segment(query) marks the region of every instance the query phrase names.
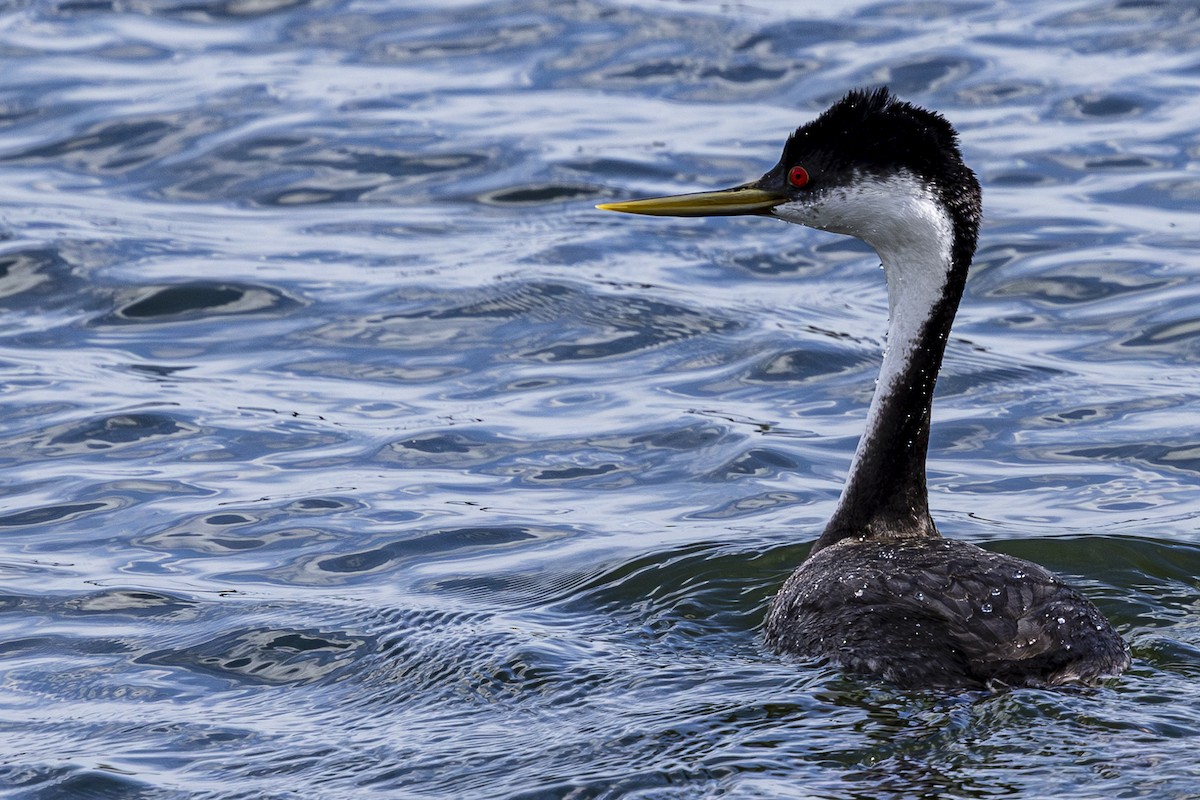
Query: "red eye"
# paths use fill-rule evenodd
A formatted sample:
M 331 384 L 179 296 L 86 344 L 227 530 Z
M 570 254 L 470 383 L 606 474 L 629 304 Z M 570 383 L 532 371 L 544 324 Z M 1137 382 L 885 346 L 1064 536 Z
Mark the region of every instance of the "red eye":
M 793 166 L 788 173 L 788 180 L 791 185 L 796 188 L 802 188 L 808 183 L 810 175 L 802 166 Z

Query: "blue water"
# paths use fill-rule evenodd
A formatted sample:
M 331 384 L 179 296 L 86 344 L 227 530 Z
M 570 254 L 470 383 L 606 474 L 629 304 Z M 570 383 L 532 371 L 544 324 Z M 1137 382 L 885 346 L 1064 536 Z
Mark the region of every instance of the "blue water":
M 15 0 L 0 9 L 0 788 L 12 798 L 927 798 L 1200 796 L 1200 214 L 1200 9 L 1184 2 L 845 3 L 291 0 Z M 953 695 L 903 691 L 770 654 L 757 632 L 765 604 L 830 515 L 861 428 L 882 344 L 886 302 L 875 256 L 856 242 L 762 219 L 646 220 L 593 211 L 606 198 L 731 186 L 771 167 L 786 134 L 852 86 L 883 84 L 950 117 L 985 188 L 986 224 L 939 388 L 930 458 L 931 503 L 944 533 L 1046 563 L 1091 595 L 1133 646 L 1134 669 L 1096 691 Z

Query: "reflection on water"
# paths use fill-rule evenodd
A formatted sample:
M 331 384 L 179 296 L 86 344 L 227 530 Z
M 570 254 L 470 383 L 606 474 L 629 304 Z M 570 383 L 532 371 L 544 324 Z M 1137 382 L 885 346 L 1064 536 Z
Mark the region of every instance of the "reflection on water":
M 409 797 L 802 797 L 1193 795 L 1200 649 L 1196 402 L 1200 396 L 1194 123 L 1200 19 L 1191 2 L 949 6 L 861 1 L 799 10 L 792 4 L 545 2 L 399 4 L 378 0 L 157 0 L 135 3 L 66 1 L 13 3 L 0 9 L 0 308 L 0 516 L 1 786 L 13 797 Z M 904 692 L 769 654 L 758 639 L 763 607 L 830 514 L 860 431 L 878 363 L 887 304 L 875 256 L 858 243 L 756 218 L 643 221 L 594 213 L 604 199 L 728 186 L 763 173 L 789 132 L 851 86 L 883 83 L 954 120 L 985 188 L 986 226 L 938 391 L 930 464 L 931 503 L 945 532 L 1048 565 L 1084 589 L 1134 645 L 1133 671 L 1098 691 L 952 695 Z

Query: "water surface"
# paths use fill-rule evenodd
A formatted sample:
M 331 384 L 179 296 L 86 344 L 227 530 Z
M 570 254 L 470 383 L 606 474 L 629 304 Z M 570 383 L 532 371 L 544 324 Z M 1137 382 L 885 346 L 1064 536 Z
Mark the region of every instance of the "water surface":
M 589 2 L 397 3 L 378 0 L 24 0 L 0 9 L 0 486 L 0 786 L 17 798 L 566 798 L 1193 797 L 1200 793 L 1197 580 L 1200 569 L 1200 265 L 1195 164 L 1200 154 L 1200 14 L 1192 2 L 843 3 Z M 931 503 L 944 533 L 1047 564 L 1091 595 L 1132 645 L 1136 663 L 1126 676 L 1092 692 L 909 693 L 768 653 L 757 632 L 765 605 L 831 513 L 861 428 L 882 346 L 886 301 L 876 258 L 857 242 L 760 219 L 642 220 L 593 211 L 604 199 L 731 186 L 772 166 L 785 135 L 853 86 L 883 84 L 950 117 L 985 188 L 986 224 L 937 395 L 930 465 Z

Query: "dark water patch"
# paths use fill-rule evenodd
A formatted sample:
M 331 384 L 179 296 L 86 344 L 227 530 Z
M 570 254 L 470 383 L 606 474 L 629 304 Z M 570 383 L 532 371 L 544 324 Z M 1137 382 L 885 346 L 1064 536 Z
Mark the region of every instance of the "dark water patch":
M 615 81 L 626 79 L 638 81 L 660 78 L 673 80 L 685 76 L 693 70 L 693 66 L 683 59 L 678 60 L 668 60 L 650 61 L 631 66 L 623 67 L 611 71 L 604 77 L 608 80 Z
M 571 481 L 583 478 L 591 478 L 609 474 L 622 469 L 617 464 L 606 463 L 586 467 L 580 466 L 565 467 L 557 469 L 539 469 L 530 475 L 530 480 L 542 482 L 558 482 Z
M 1041 254 L 1052 253 L 1065 247 L 1060 243 L 1047 241 L 1045 242 L 1017 242 L 983 243 L 977 252 L 972 264 L 970 285 L 967 290 L 970 294 L 982 297 L 991 297 L 989 293 L 997 286 L 1004 287 L 1012 277 L 1005 272 L 1004 268 L 1033 258 Z
M 257 526 L 249 530 L 207 527 L 202 524 L 193 523 L 174 527 L 168 530 L 137 537 L 138 544 L 176 555 L 224 555 L 239 552 L 273 548 L 291 550 L 327 540 L 332 536 L 331 532 L 321 528 L 293 527 L 264 530 Z
M 47 455 L 62 456 L 91 451 L 116 451 L 144 443 L 193 436 L 201 432 L 198 427 L 170 415 L 148 413 L 129 413 L 98 417 L 75 423 L 69 423 L 49 429 L 39 437 L 35 446 Z
M 66 694 L 76 699 L 85 696 L 96 687 L 84 685 L 83 677 L 104 681 L 108 677 L 113 661 L 121 661 L 131 650 L 130 642 L 118 637 L 107 638 L 100 636 L 43 635 L 7 639 L 0 643 L 0 649 L 10 661 L 39 655 L 52 657 L 58 663 L 51 665 L 47 660 L 35 658 L 24 663 L 19 671 L 15 670 L 15 679 L 33 684 L 43 680 L 67 689 Z M 39 611 L 47 607 L 34 603 Z M 93 669 L 88 666 L 97 664 L 103 665 Z
M 129 363 L 121 367 L 138 376 L 147 378 L 155 382 L 175 382 L 181 380 L 185 373 L 195 368 L 189 365 L 172 365 L 145 363 Z
M 935 56 L 917 59 L 911 62 L 878 70 L 873 77 L 879 82 L 887 85 L 900 96 L 911 96 L 935 91 L 949 83 L 961 81 L 965 77 L 981 70 L 983 65 L 978 61 L 961 57 Z
M 14 611 L 24 611 L 36 608 L 39 604 L 39 600 L 26 596 L 14 594 L 5 594 L 0 596 L 0 613 L 8 613 Z M 7 571 L 8 567 L 6 563 L 4 566 Z
M 136 545 L 179 556 L 221 556 L 239 552 L 274 549 L 295 553 L 304 552 L 340 539 L 344 534 L 342 516 L 362 508 L 359 504 L 347 500 L 315 497 L 288 501 L 265 500 L 251 505 L 227 506 L 221 511 L 212 511 L 181 519 L 163 527 L 158 527 L 133 539 Z M 315 518 L 327 517 L 318 524 L 311 521 Z
M 753 63 L 736 64 L 716 67 L 707 67 L 701 71 L 700 78 L 713 78 L 739 84 L 747 84 L 763 82 L 778 82 L 794 74 L 794 69 L 792 65 L 776 62 L 775 64 Z
M 888 32 L 875 25 L 860 23 L 854 19 L 827 20 L 815 17 L 777 21 L 771 20 L 740 39 L 734 47 L 737 52 L 759 53 L 764 47 L 775 53 L 790 55 L 794 57 L 810 57 L 809 48 L 815 45 L 825 46 L 832 42 L 845 41 L 863 45 L 891 37 Z
M 24 800 L 56 800 L 60 798 L 85 798 L 89 800 L 165 800 L 170 796 L 159 788 L 148 784 L 131 774 L 112 766 L 93 768 L 72 765 L 56 767 L 38 767 L 19 769 L 8 767 L 0 768 L 0 787 L 20 793 L 13 796 Z
M 955 368 L 938 377 L 938 394 L 942 397 L 967 397 L 984 395 L 1013 385 L 1034 386 L 1065 377 L 1071 373 L 1045 365 L 995 364 L 1000 357 L 988 352 L 984 357 L 956 358 Z M 971 362 L 980 360 L 985 362 L 983 366 L 977 366 Z
M 10 338 L 19 337 L 22 345 L 72 350 L 78 346 L 76 329 L 84 316 L 102 314 L 112 308 L 113 289 L 99 276 L 115 262 L 130 258 L 118 245 L 99 240 L 62 237 L 48 245 L 36 244 L 25 245 L 0 254 L 0 309 L 5 310 Z
M 191 311 L 212 309 L 232 304 L 243 297 L 244 293 L 233 287 L 192 285 L 169 287 L 157 290 L 148 297 L 128 304 L 119 312 L 121 316 L 130 319 L 176 315 Z
M 707 476 L 708 480 L 717 482 L 750 477 L 761 479 L 774 477 L 794 471 L 800 466 L 798 462 L 783 451 L 767 448 L 757 447 L 740 454 L 731 461 L 712 471 Z
M 1200 331 L 1200 320 L 1196 319 L 1181 320 L 1153 327 L 1138 336 L 1124 342 L 1124 346 L 1133 347 L 1152 346 L 1164 344 L 1172 344 L 1193 339 Z
M 1083 407 L 1066 410 L 1042 417 L 1043 421 L 1053 424 L 1072 424 L 1078 422 L 1093 420 L 1101 417 L 1103 412 L 1097 408 L 1089 407 Z
M 1058 152 L 1047 155 L 1056 163 L 1068 167 L 1080 173 L 1087 174 L 1104 171 L 1118 172 L 1131 171 L 1136 173 L 1151 170 L 1161 170 L 1169 167 L 1173 160 L 1164 159 L 1129 153 L 1122 149 L 1111 145 L 1100 148 L 1089 148 L 1089 150 Z
M 303 685 L 319 681 L 338 680 L 373 644 L 371 639 L 347 633 L 307 629 L 246 628 L 240 631 L 233 631 L 195 645 L 156 650 L 137 657 L 134 663 L 179 668 L 205 674 L 233 684 Z
M 1061 182 L 1053 176 L 1040 172 L 1035 172 L 1024 170 L 1001 169 L 988 175 L 988 183 L 998 188 L 1005 187 L 1034 189 L 1038 187 L 1047 187 L 1055 185 Z
M 1158 169 L 1166 166 L 1166 162 L 1142 156 L 1130 155 L 1110 155 L 1106 156 L 1088 158 L 1084 163 L 1084 168 L 1090 170 L 1104 171 L 1109 170 L 1143 170 Z
M 120 62 L 163 62 L 169 60 L 172 56 L 172 51 L 149 43 L 141 42 L 137 43 L 120 43 L 95 49 L 91 55 L 98 59 L 109 60 Z
M 124 304 L 116 313 L 102 320 L 102 324 L 129 324 L 170 322 L 236 315 L 263 314 L 284 314 L 302 306 L 300 302 L 281 290 L 270 287 L 247 284 L 191 282 L 192 283 L 153 287 L 142 290 L 137 298 Z
M 1157 670 L 1193 680 L 1200 679 L 1200 632 L 1196 630 L 1187 631 L 1188 642 L 1166 636 L 1145 635 L 1140 636 L 1134 647 L 1138 659 L 1152 666 Z M 1193 730 L 1200 730 L 1200 726 L 1193 726 Z
M 278 206 L 283 207 L 328 204 L 346 204 L 358 202 L 366 196 L 374 187 L 370 186 L 331 186 L 327 183 L 322 184 L 316 181 L 309 181 L 278 192 L 270 192 L 257 197 L 256 202 L 264 206 Z
M 315 167 L 360 175 L 376 175 L 399 180 L 441 176 L 447 173 L 478 172 L 493 161 L 493 157 L 486 152 L 463 151 L 424 151 L 407 153 L 391 149 L 366 148 L 354 145 L 333 147 L 328 143 L 304 142 L 304 147 L 274 155 L 273 160 L 305 167 Z M 246 153 L 247 156 L 257 155 L 252 146 Z
M 995 440 L 1008 432 L 1009 426 L 1007 422 L 990 420 L 981 422 L 974 421 L 969 423 L 944 423 L 937 426 L 930 439 L 930 449 L 941 457 L 946 458 L 953 456 L 961 458 L 965 454 L 983 454 Z
M 736 268 L 755 275 L 794 278 L 806 277 L 811 274 L 819 274 L 826 268 L 823 263 L 806 255 L 807 251 L 791 249 L 760 252 L 749 250 L 738 250 L 729 254 L 727 263 Z
M 786 561 L 807 550 L 808 545 L 761 553 L 717 543 L 654 547 L 655 536 L 647 536 L 649 552 L 632 556 L 597 552 L 592 558 L 556 560 L 556 570 L 528 569 L 528 565 L 509 569 L 463 575 L 441 571 L 419 584 L 421 589 L 456 598 L 456 607 L 496 608 L 506 598 L 513 613 L 552 627 L 595 627 L 596 643 L 610 635 L 637 644 L 659 636 L 646 624 L 650 616 L 674 619 L 687 637 L 707 633 L 741 636 L 759 623 L 757 619 L 728 628 L 717 624 L 697 607 L 707 606 L 709 593 L 720 596 L 719 606 L 757 610 L 797 562 Z M 564 528 L 538 532 L 538 545 L 569 545 L 589 532 Z M 596 616 L 596 607 L 583 607 L 596 602 L 605 612 Z
M 1021 277 L 987 291 L 987 296 L 997 298 L 1018 297 L 1042 306 L 1076 305 L 1120 298 L 1124 295 L 1156 291 L 1174 285 L 1176 281 L 1148 278 L 1146 265 L 1127 262 L 1095 262 L 1060 267 L 1054 275 L 1045 275 Z
M 72 171 L 98 175 L 122 175 L 184 151 L 198 139 L 219 129 L 217 119 L 198 115 L 173 114 L 137 116 L 106 120 L 88 127 L 81 132 L 55 141 L 0 155 L 0 162 L 18 165 L 53 164 Z
M 544 377 L 524 377 L 484 390 L 478 387 L 471 389 L 464 386 L 464 391 L 458 391 L 453 394 L 455 400 L 480 400 L 501 395 L 534 395 L 542 398 L 540 404 L 545 406 L 548 414 L 560 410 L 591 405 L 611 406 L 613 399 L 611 393 L 575 391 L 572 389 L 581 383 L 575 378 L 548 375 Z
M 13 432 L 0 440 L 8 463 L 33 463 L 45 458 L 149 458 L 174 449 L 179 441 L 193 438 L 202 433 L 202 429 L 173 415 L 135 411 L 131 413 L 97 416 L 90 419 L 59 423 L 32 433 Z
M 792 562 L 782 571 L 779 564 L 780 553 L 761 555 L 708 543 L 697 543 L 655 552 L 615 565 L 571 591 L 569 596 L 548 606 L 557 613 L 567 615 L 602 615 L 636 624 L 637 636 L 657 639 L 667 636 L 691 637 L 733 632 L 748 634 L 758 626 L 767 601 L 798 561 Z
M 51 797 L 60 781 L 79 767 L 60 765 L 51 766 L 23 763 L 0 765 L 0 788 L 12 792 L 20 791 L 31 793 L 41 791 L 43 797 Z
M 125 588 L 118 588 L 64 596 L 55 594 L 37 595 L 0 595 L 0 613 L 20 612 L 46 619 L 65 619 L 98 616 L 124 617 L 148 620 L 158 618 L 179 620 L 191 617 L 190 612 L 200 608 L 195 601 L 156 590 Z M 82 652 L 93 652 L 92 648 L 100 648 L 94 652 L 119 652 L 124 650 L 125 645 L 100 639 L 85 637 L 73 640 L 68 637 L 48 637 L 45 641 L 57 641 L 64 647 Z M 3 647 L 9 650 L 22 650 L 28 648 L 33 638 L 7 640 Z
M 140 618 L 160 617 L 176 615 L 196 607 L 196 602 L 156 591 L 129 589 L 111 589 L 68 600 L 65 604 L 66 609 L 76 614 L 87 615 L 110 615 Z
M 1075 425 L 1088 425 L 1125 420 L 1136 417 L 1140 413 L 1172 409 L 1189 403 L 1191 399 L 1185 395 L 1165 395 L 1140 397 L 1106 403 L 1097 401 L 1076 406 L 1065 406 L 1060 410 L 1037 417 L 1026 419 L 1025 424 L 1031 428 L 1037 427 Z
M 313 561 L 308 570 L 333 575 L 353 575 L 394 568 L 397 563 L 407 562 L 430 556 L 442 557 L 457 553 L 479 551 L 494 552 L 511 546 L 536 540 L 554 539 L 564 535 L 564 530 L 526 526 L 495 526 L 455 528 L 415 533 L 397 541 L 387 542 L 367 550 L 336 556 L 322 556 Z
M 49 459 L 77 459 L 96 462 L 100 461 L 150 459 L 173 453 L 179 457 L 186 441 L 196 440 L 207 431 L 176 415 L 153 412 L 126 412 L 55 424 L 30 432 L 13 432 L 0 438 L 0 462 L 12 465 L 33 465 Z M 95 502 L 127 504 L 125 497 L 144 499 L 165 488 L 169 493 L 179 487 L 186 494 L 194 493 L 194 487 L 169 481 L 127 482 L 115 479 L 112 486 L 115 497 L 107 497 L 104 483 L 96 483 L 86 500 L 77 499 L 73 502 Z M 59 516 L 56 505 L 41 513 Z
M 600 196 L 600 191 L 593 187 L 551 183 L 537 185 L 530 185 L 497 190 L 480 195 L 479 201 L 488 205 L 523 207 L 565 202 L 585 198 L 596 198 Z
M 1184 319 L 1144 325 L 1137 334 L 1116 343 L 1113 349 L 1118 350 L 1126 357 L 1131 354 L 1147 357 L 1151 355 L 1168 362 L 1179 364 L 1192 364 L 1200 360 L 1200 318 L 1186 318 Z
M 803 384 L 811 381 L 824 379 L 836 374 L 858 372 L 876 365 L 877 359 L 845 348 L 837 349 L 815 343 L 811 347 L 774 354 L 754 364 L 750 370 L 740 377 L 740 381 L 747 383 L 776 383 Z
M 288 504 L 287 509 L 292 512 L 319 514 L 337 511 L 345 511 L 361 507 L 358 503 L 347 498 L 325 497 L 310 497 L 294 501 Z
M 346 442 L 352 437 L 349 432 L 336 429 L 320 417 L 313 420 L 304 419 L 296 412 L 247 408 L 240 410 L 250 417 L 257 417 L 264 414 L 279 418 L 257 430 L 239 430 L 227 433 L 222 442 L 222 447 L 227 457 L 247 457 L 255 453 L 294 453 L 308 451 L 317 451 Z M 197 459 L 217 457 L 218 453 L 210 452 L 194 455 Z M 315 461 L 308 464 L 315 466 Z M 338 460 L 334 455 L 333 462 Z
M 176 498 L 184 498 L 207 497 L 212 495 L 212 488 L 173 480 L 130 478 L 117 478 L 117 479 L 97 484 L 97 488 L 121 498 L 127 503 L 149 502 L 169 497 Z
M 1074 97 L 1065 102 L 1060 109 L 1061 114 L 1086 118 L 1124 118 L 1143 115 L 1154 108 L 1155 104 L 1150 103 L 1143 97 L 1137 97 L 1115 94 L 1093 92 Z
M 60 503 L 8 513 L 0 517 L 0 527 L 9 528 L 15 527 L 38 526 L 78 519 L 101 510 L 110 510 L 114 507 L 111 503 L 97 502 L 86 502 L 82 503 Z
M 458 468 L 483 465 L 518 452 L 522 447 L 522 443 L 504 438 L 483 430 L 466 430 L 450 432 L 429 432 L 396 441 L 377 453 L 375 458 L 386 463 L 395 463 L 412 468 L 431 467 Z
M 82 290 L 82 282 L 73 273 L 72 267 L 57 249 L 35 247 L 0 254 L 0 304 L 13 310 L 30 311 L 32 306 L 45 308 L 67 306 L 78 302 L 77 292 Z
M 654 449 L 681 451 L 692 451 L 717 444 L 726 436 L 726 431 L 720 427 L 709 423 L 695 423 L 665 431 L 646 433 L 633 436 L 630 441 L 632 445 L 642 445 Z
M 1195 441 L 1187 441 L 1171 444 L 1164 442 L 1120 444 L 1073 449 L 1060 451 L 1060 455 L 1068 459 L 1081 459 L 1091 461 L 1108 461 L 1127 464 L 1134 464 L 1165 472 L 1200 473 L 1200 437 Z

